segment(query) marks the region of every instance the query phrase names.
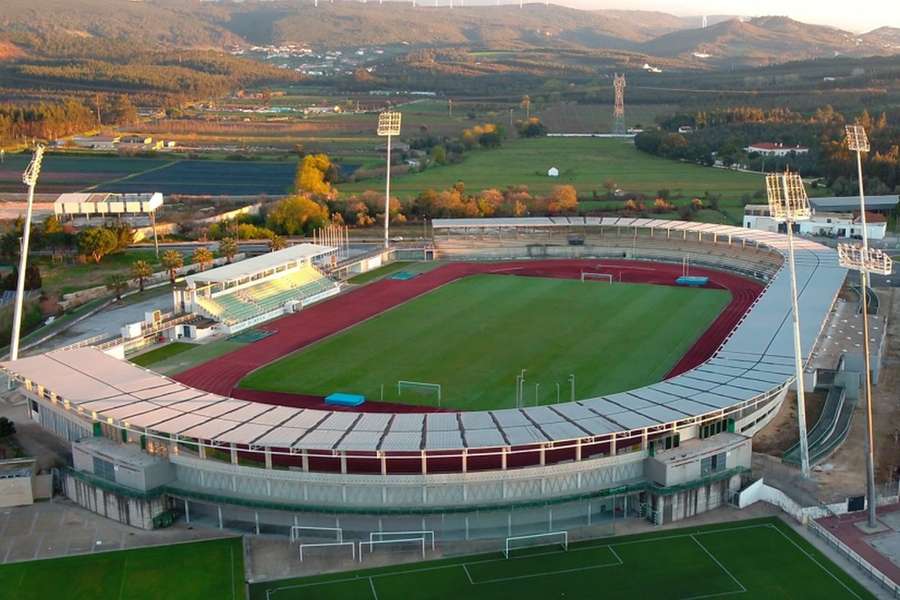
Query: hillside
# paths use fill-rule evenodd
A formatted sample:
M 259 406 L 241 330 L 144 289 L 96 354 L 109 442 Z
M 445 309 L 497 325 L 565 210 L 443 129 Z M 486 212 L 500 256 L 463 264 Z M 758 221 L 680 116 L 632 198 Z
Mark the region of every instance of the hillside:
M 866 33 L 860 36 L 867 44 L 879 46 L 889 51 L 900 52 L 900 28 L 896 27 L 891 27 L 885 26 Z
M 718 63 L 761 64 L 835 56 L 842 54 L 861 56 L 884 53 L 885 48 L 848 32 L 829 27 L 807 24 L 784 17 L 760 17 L 746 21 L 731 19 L 704 28 L 681 30 L 664 35 L 641 45 L 640 49 L 649 55 L 690 58 L 696 54 L 710 55 L 705 60 Z

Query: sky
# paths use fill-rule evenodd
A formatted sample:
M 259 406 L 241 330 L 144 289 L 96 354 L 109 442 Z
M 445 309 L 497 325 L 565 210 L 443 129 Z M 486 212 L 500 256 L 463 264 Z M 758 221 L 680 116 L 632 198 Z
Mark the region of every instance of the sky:
M 835 0 L 753 0 L 749 2 L 724 2 L 720 0 L 556 0 L 560 3 L 586 9 L 602 8 L 656 10 L 683 16 L 708 14 L 756 16 L 769 15 L 785 15 L 800 21 L 828 25 L 856 32 L 864 32 L 883 26 L 900 27 L 900 0 L 866 0 L 860 8 L 854 9 L 854 3 Z

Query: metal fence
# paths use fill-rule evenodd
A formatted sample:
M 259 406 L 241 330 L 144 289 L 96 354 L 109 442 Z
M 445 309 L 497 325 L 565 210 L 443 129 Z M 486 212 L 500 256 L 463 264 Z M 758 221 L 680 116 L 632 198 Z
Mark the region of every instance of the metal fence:
M 814 520 L 809 520 L 808 525 L 810 529 L 830 546 L 836 550 L 885 589 L 893 598 L 900 598 L 900 586 L 879 570 L 867 561 L 855 551 L 829 532 L 826 528 L 819 524 Z

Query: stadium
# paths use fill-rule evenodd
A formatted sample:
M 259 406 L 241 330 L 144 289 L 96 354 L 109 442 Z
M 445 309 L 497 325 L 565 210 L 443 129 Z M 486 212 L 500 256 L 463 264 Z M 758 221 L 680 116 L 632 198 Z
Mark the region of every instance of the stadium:
M 434 220 L 433 242 L 347 256 L 336 246 L 304 244 L 188 276 L 173 298 L 173 311 L 135 329 L 135 337 L 97 346 L 62 349 L 1 364 L 29 398 L 32 419 L 72 445 L 74 466 L 61 473 L 65 494 L 79 504 L 115 520 L 148 529 L 176 520 L 241 531 L 297 536 L 303 531 L 323 532 L 327 543 L 370 539 L 373 532 L 413 532 L 417 541 L 504 539 L 607 525 L 630 518 L 668 524 L 723 505 L 742 489 L 749 471 L 753 436 L 778 412 L 795 378 L 785 235 L 722 225 L 650 219 L 559 217 Z M 795 241 L 803 358 L 810 360 L 846 276 L 834 250 L 807 240 Z M 122 360 L 131 346 L 161 336 L 196 338 L 214 334 L 253 335 L 254 342 L 170 378 Z M 348 278 L 400 260 L 416 261 L 417 267 L 365 285 L 347 285 Z M 383 331 L 397 332 L 398 344 L 386 342 Z

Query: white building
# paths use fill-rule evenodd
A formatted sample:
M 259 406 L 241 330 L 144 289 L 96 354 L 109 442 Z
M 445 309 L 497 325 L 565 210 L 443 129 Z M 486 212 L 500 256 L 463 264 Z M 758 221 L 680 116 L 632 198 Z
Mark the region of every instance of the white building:
M 862 225 L 857 213 L 818 212 L 814 211 L 810 219 L 796 223 L 795 232 L 802 235 L 841 238 L 862 238 Z M 768 205 L 746 205 L 743 220 L 743 227 L 776 233 L 785 231 L 785 225 L 771 217 Z M 880 214 L 866 211 L 868 239 L 879 240 L 885 238 L 887 223 L 885 217 Z
M 60 217 L 66 216 L 73 217 L 85 217 L 98 216 L 102 217 L 147 214 L 152 214 L 163 205 L 163 193 L 157 193 L 129 194 L 103 193 L 62 193 L 54 203 L 54 214 Z
M 559 177 L 559 169 L 556 167 L 551 167 L 547 172 L 547 176 L 550 177 Z
M 810 148 L 797 145 L 795 146 L 785 145 L 779 142 L 762 142 L 752 144 L 744 149 L 749 154 L 755 153 L 760 155 L 781 157 L 793 154 L 799 155 L 808 153 Z

